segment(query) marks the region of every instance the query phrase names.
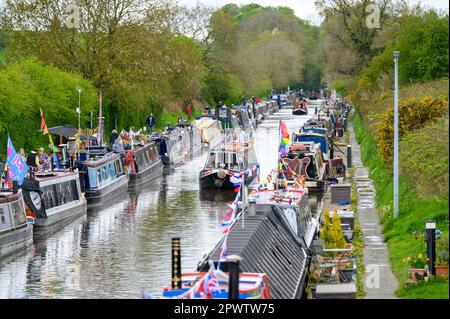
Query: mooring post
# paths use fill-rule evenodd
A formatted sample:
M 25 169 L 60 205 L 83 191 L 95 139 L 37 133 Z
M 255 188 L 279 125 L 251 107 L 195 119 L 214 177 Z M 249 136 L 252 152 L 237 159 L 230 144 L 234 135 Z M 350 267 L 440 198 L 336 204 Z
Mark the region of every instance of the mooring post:
M 240 270 L 239 268 L 239 264 L 242 259 L 242 258 L 236 255 L 231 255 L 227 257 L 226 262 L 228 266 L 229 274 L 229 298 L 227 299 L 239 299 L 239 274 Z
M 347 145 L 347 166 L 349 169 L 352 165 L 352 147 L 351 145 Z
M 436 256 L 435 233 L 436 235 L 436 223 L 437 222 L 433 221 L 426 222 L 427 245 L 427 252 L 426 254 L 429 261 L 429 271 L 431 275 L 435 276 L 436 272 L 435 266 Z
M 172 238 L 172 289 L 182 289 L 181 272 L 181 253 L 180 242 L 180 238 Z

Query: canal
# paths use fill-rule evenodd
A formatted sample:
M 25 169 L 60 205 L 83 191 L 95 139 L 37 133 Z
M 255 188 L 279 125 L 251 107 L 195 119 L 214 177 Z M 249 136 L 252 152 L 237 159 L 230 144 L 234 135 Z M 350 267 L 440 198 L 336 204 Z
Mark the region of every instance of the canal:
M 45 239 L 36 242 L 29 248 L 0 261 L 0 298 L 138 298 L 143 289 L 159 297 L 163 286 L 170 283 L 171 271 L 171 237 L 181 237 L 182 265 L 183 272 L 194 271 L 200 259 L 214 247 L 221 235 L 220 221 L 227 207 L 227 203 L 234 199 L 234 193 L 203 191 L 199 190 L 198 175 L 204 164 L 206 157 L 206 153 L 171 171 L 164 172 L 163 176 L 138 192 L 126 194 L 104 209 L 96 212 L 91 212 Z M 285 121 L 290 132 L 300 127 L 311 115 L 293 117 L 291 108 L 284 108 L 263 121 L 256 131 L 256 149 L 261 168 L 261 178 L 265 177 L 276 165 L 278 142 L 279 119 Z M 313 114 L 316 105 L 311 103 L 309 107 L 309 114 Z M 311 197 L 311 202 L 315 204 L 319 201 Z

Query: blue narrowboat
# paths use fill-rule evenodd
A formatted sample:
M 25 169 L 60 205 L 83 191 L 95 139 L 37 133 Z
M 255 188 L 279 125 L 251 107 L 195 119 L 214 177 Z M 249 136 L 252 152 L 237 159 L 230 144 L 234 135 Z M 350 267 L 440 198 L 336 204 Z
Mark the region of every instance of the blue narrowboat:
M 89 208 L 94 208 L 101 207 L 115 197 L 127 191 L 128 187 L 128 177 L 124 170 L 121 155 L 113 152 L 109 151 L 104 147 L 94 146 L 96 147 L 90 147 L 86 150 L 78 153 L 75 165 L 79 169 L 81 189 L 85 194 Z

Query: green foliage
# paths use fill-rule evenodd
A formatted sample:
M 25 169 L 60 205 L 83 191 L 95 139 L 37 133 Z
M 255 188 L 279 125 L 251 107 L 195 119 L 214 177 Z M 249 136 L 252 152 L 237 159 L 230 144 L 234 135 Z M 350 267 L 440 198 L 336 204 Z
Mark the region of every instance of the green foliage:
M 28 151 L 33 147 L 41 146 L 49 141 L 47 136 L 43 137 L 40 132 L 40 119 L 39 107 L 43 110 L 46 123 L 48 127 L 68 124 L 78 127 L 78 116 L 75 110 L 78 105 L 78 86 L 82 87 L 81 100 L 82 115 L 81 119 L 82 127 L 87 127 L 88 120 L 88 113 L 97 109 L 98 103 L 97 93 L 91 83 L 77 74 L 64 72 L 52 66 L 45 66 L 40 62 L 34 59 L 28 59 L 17 63 L 9 65 L 5 68 L 0 70 L 0 110 L 2 117 L 0 121 L 0 149 L 2 154 L 6 148 L 7 133 L 9 133 L 17 150 L 22 146 Z
M 411 131 L 417 130 L 433 120 L 448 114 L 448 101 L 442 97 L 434 98 L 430 96 L 426 96 L 420 99 L 413 97 L 406 100 L 399 100 L 399 137 L 401 138 Z M 376 134 L 380 154 L 386 163 L 392 163 L 393 151 L 394 129 L 394 111 L 392 106 L 386 110 L 380 117 L 380 120 L 377 125 Z
M 400 26 L 399 31 L 394 34 L 391 41 L 387 44 L 382 53 L 373 59 L 369 66 L 362 70 L 362 74 L 372 85 L 376 84 L 377 79 L 385 73 L 391 73 L 393 69 L 393 51 L 396 50 L 400 51 L 399 64 L 399 79 L 401 83 L 416 82 L 425 81 L 439 78 L 444 76 L 448 76 L 449 42 L 448 32 L 449 28 L 448 14 L 439 14 L 434 10 L 430 10 L 416 15 L 408 15 L 399 19 Z
M 343 234 L 341 226 L 340 219 L 337 213 L 333 214 L 333 218 L 330 226 L 330 215 L 328 210 L 324 212 L 324 223 L 321 230 L 321 238 L 324 240 L 326 248 L 344 248 L 346 243 Z
M 392 211 L 393 193 L 393 180 L 389 169 L 383 162 L 378 154 L 376 142 L 359 115 L 355 115 L 353 123 L 357 139 L 361 147 L 362 162 L 369 168 L 370 178 L 374 181 L 377 191 L 377 206 L 383 225 L 384 236 L 389 248 L 389 256 L 393 270 L 400 283 L 400 289 L 395 293 L 402 298 L 448 298 L 448 280 L 433 280 L 406 288 L 404 286 L 406 281 L 409 277 L 409 266 L 403 262 L 404 257 L 424 253 L 424 244 L 422 240 L 416 240 L 412 234 L 415 230 L 424 231 L 426 221 L 435 220 L 438 228 L 447 236 L 449 231 L 448 193 L 437 196 L 431 192 L 425 197 L 418 197 L 414 185 L 412 185 L 404 178 L 400 179 L 399 192 L 399 219 L 394 220 Z M 402 162 L 400 162 L 400 171 L 402 171 Z
M 449 134 L 448 119 L 441 118 L 435 123 L 430 124 L 423 128 L 406 135 L 400 142 L 400 158 L 401 166 L 400 177 L 406 180 L 414 186 L 420 196 L 426 197 L 430 194 L 441 195 L 448 193 L 449 175 Z

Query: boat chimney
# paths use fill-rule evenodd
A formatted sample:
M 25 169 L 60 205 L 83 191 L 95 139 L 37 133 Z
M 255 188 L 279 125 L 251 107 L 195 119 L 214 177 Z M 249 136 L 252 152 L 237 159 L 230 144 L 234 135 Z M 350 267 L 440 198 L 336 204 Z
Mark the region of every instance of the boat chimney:
M 256 216 L 256 200 L 253 198 L 252 197 L 249 201 L 248 212 L 249 210 L 249 217 L 255 218 Z
M 172 285 L 172 289 L 181 289 L 182 287 L 181 274 L 181 255 L 180 242 L 180 238 L 176 237 L 172 239 L 172 279 L 171 281 Z
M 227 257 L 226 262 L 228 266 L 229 274 L 229 285 L 228 289 L 229 295 L 228 299 L 239 299 L 239 271 L 240 273 L 239 265 L 242 258 L 236 255 L 231 255 Z

